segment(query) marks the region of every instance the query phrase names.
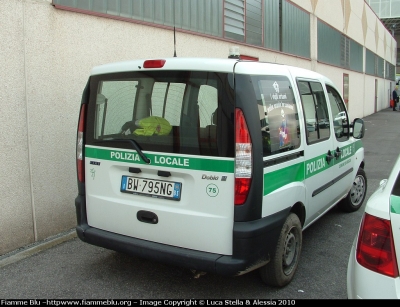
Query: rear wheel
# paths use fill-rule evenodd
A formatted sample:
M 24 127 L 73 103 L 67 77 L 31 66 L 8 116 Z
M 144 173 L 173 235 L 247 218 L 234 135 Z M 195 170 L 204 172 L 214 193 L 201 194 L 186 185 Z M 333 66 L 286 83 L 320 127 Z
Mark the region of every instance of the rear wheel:
M 262 278 L 263 282 L 270 286 L 281 287 L 285 286 L 290 283 L 294 275 L 298 265 L 302 246 L 302 230 L 300 221 L 297 215 L 292 212 L 287 218 L 282 228 L 275 252 L 270 262 L 259 269 L 261 278 Z
M 354 180 L 351 188 L 347 196 L 342 200 L 338 203 L 338 207 L 345 212 L 353 212 L 358 210 L 362 205 L 366 195 L 367 187 L 367 180 L 365 172 L 362 168 L 359 168 L 356 176 Z

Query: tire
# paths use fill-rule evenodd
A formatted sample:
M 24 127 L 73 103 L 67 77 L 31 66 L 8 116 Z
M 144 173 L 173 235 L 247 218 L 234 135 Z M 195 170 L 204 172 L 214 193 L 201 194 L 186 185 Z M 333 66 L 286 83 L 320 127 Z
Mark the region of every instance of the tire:
M 362 205 L 364 201 L 366 195 L 367 187 L 367 180 L 365 172 L 362 168 L 359 168 L 356 176 L 354 180 L 351 188 L 347 196 L 342 200 L 338 203 L 338 207 L 345 212 L 353 212 L 358 210 Z
M 270 262 L 266 265 L 260 268 L 259 270 L 262 281 L 269 286 L 278 287 L 283 287 L 290 283 L 294 275 L 298 265 L 302 247 L 302 229 L 300 221 L 297 215 L 292 212 L 287 218 L 283 226 L 280 234 L 275 252 Z

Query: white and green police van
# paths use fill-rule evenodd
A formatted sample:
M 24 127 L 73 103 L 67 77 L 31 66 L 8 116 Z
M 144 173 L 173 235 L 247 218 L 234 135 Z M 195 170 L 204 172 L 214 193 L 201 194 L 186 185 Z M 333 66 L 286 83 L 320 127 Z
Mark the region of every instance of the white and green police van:
M 364 121 L 358 118 L 350 123 L 344 102 L 338 90 L 330 80 L 314 72 L 284 65 L 234 59 L 190 58 L 174 58 L 148 59 L 109 64 L 93 68 L 83 93 L 77 135 L 77 163 L 78 195 L 75 201 L 77 218 L 77 234 L 82 241 L 105 248 L 201 272 L 210 272 L 230 276 L 240 275 L 258 269 L 262 280 L 268 285 L 280 287 L 287 285 L 295 274 L 302 248 L 302 231 L 336 205 L 348 213 L 360 209 L 368 187 L 364 169 L 364 151 L 361 139 L 364 134 Z

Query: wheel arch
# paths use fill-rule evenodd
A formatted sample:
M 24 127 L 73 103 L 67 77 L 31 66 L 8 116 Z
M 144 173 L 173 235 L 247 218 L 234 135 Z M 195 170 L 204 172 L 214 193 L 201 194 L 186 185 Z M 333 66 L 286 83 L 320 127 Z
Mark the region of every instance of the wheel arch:
M 291 210 L 289 211 L 295 213 L 298 217 L 301 223 L 302 228 L 303 227 L 305 222 L 306 212 L 305 206 L 302 202 L 298 202 L 293 205 Z

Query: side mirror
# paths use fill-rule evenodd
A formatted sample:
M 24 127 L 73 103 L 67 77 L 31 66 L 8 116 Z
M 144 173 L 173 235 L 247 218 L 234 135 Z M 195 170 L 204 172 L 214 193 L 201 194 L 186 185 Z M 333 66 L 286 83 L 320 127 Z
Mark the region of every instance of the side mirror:
M 365 133 L 365 125 L 363 120 L 359 118 L 355 118 L 352 125 L 353 130 L 352 135 L 354 138 L 359 139 L 363 138 L 363 137 Z

